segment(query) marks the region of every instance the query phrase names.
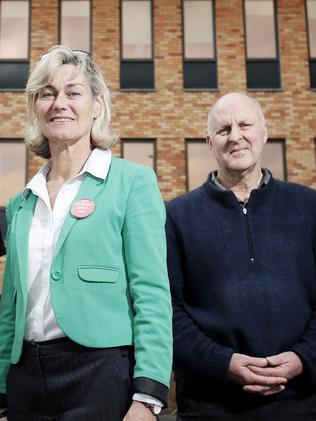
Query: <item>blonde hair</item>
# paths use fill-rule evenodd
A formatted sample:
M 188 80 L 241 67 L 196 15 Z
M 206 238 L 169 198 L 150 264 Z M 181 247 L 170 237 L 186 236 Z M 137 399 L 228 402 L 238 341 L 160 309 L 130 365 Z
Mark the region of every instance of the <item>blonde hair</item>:
M 110 132 L 111 110 L 111 104 L 109 91 L 100 69 L 93 61 L 91 57 L 88 53 L 77 50 L 72 50 L 68 47 L 61 45 L 56 45 L 49 49 L 49 51 L 41 57 L 31 74 L 28 80 L 26 88 L 26 98 L 29 122 L 25 139 L 26 144 L 32 152 L 44 158 L 51 158 L 48 142 L 41 130 L 37 116 L 36 109 L 36 103 L 38 96 L 40 90 L 51 83 L 58 68 L 65 64 L 71 64 L 75 66 L 78 73 L 82 72 L 89 84 L 93 97 L 99 96 L 101 99 L 101 112 L 99 116 L 95 118 L 92 125 L 90 142 L 93 146 L 103 149 L 111 147 L 115 143 L 116 137 Z

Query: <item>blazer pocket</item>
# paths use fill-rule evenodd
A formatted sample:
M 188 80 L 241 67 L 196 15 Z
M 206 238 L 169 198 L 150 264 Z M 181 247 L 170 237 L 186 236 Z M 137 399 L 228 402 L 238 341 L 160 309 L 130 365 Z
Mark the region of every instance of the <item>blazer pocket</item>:
M 119 273 L 117 268 L 112 268 L 104 267 L 88 266 L 82 266 L 78 268 L 78 274 L 80 279 L 85 282 L 109 283 L 114 283 L 117 281 Z

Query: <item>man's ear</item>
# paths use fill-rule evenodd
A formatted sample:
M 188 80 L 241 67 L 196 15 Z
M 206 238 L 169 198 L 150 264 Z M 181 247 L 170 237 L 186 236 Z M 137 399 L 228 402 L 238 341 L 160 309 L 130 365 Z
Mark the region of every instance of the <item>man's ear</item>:
M 264 126 L 264 144 L 267 143 L 268 137 L 267 127 L 267 123 L 265 121 Z
M 93 106 L 94 108 L 93 113 L 93 117 L 96 118 L 100 116 L 102 109 L 102 99 L 100 95 L 99 95 L 94 98 L 94 102 Z
M 207 135 L 206 137 L 206 141 L 207 145 L 211 148 L 209 149 L 212 149 L 212 143 L 211 139 L 209 135 Z

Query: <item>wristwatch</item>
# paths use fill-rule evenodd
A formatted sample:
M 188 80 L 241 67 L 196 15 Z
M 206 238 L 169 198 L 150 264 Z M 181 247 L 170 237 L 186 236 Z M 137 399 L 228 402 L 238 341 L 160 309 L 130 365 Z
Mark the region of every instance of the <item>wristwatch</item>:
M 157 415 L 161 412 L 161 406 L 145 402 L 141 401 L 138 401 L 151 411 L 152 414 L 156 416 Z

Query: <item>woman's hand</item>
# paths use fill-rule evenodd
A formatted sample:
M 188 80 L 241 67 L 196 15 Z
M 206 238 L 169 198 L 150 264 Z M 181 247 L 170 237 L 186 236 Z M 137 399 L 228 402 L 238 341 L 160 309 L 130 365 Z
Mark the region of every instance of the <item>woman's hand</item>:
M 123 420 L 124 421 L 154 421 L 156 420 L 156 416 L 152 414 L 153 413 L 140 402 L 134 400 L 129 410 Z

